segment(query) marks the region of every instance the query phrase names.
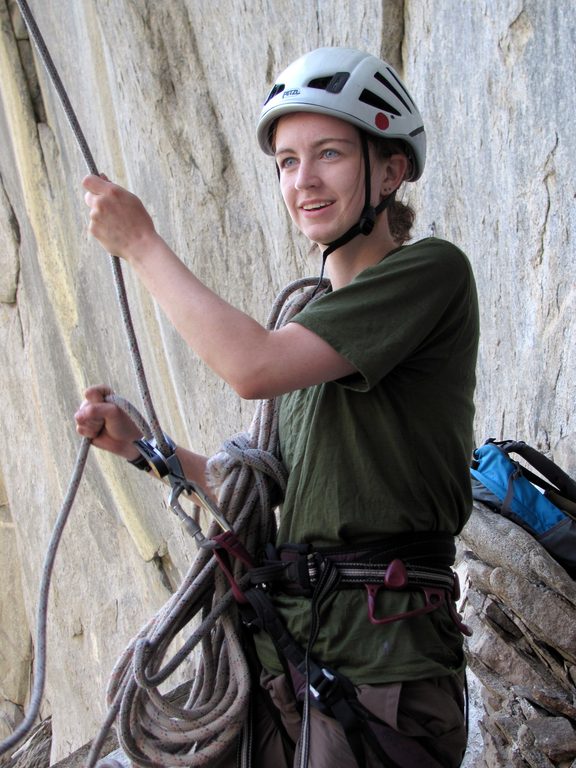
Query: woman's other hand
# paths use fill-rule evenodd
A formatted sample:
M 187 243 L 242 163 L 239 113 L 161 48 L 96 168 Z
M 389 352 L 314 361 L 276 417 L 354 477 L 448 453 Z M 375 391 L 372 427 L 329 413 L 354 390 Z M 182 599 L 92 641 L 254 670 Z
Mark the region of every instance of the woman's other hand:
M 139 453 L 132 443 L 142 436 L 137 426 L 119 406 L 106 400 L 109 395 L 114 394 L 108 386 L 99 385 L 88 388 L 85 393 L 85 398 L 75 414 L 76 430 L 83 437 L 89 438 L 94 446 L 131 460 L 137 458 Z

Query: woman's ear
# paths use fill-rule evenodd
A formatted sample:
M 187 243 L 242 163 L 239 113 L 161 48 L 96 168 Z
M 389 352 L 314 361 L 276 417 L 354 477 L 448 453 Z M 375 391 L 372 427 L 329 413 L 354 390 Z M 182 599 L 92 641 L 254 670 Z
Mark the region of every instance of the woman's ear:
M 382 178 L 381 192 L 384 194 L 389 194 L 397 189 L 405 179 L 409 170 L 409 161 L 406 155 L 402 151 L 391 155 L 385 159 L 385 171 Z

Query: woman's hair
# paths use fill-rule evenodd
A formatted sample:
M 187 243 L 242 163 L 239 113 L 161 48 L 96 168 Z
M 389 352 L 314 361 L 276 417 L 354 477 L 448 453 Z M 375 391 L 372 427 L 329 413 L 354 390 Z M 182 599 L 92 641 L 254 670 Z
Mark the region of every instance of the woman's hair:
M 402 244 L 409 240 L 411 236 L 411 231 L 415 218 L 415 211 L 411 206 L 399 201 L 394 198 L 387 208 L 388 221 L 391 235 L 396 242 Z M 400 140 L 389 139 L 376 137 L 367 133 L 368 140 L 374 148 L 379 158 L 387 158 L 394 154 L 402 153 L 408 158 L 409 163 L 412 164 L 413 160 L 406 144 Z M 406 176 L 410 176 L 410 171 L 408 171 Z

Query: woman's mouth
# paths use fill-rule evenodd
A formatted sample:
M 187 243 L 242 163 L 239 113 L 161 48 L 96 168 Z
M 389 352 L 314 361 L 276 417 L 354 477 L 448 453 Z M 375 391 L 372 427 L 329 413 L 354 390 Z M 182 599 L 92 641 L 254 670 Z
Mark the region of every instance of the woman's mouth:
M 305 211 L 313 211 L 322 209 L 332 205 L 332 201 L 316 201 L 302 204 L 301 209 Z

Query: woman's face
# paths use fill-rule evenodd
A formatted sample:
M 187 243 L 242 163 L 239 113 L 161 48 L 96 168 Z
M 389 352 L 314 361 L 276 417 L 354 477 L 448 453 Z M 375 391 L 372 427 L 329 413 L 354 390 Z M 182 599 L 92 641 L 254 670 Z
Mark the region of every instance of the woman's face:
M 335 117 L 307 112 L 298 112 L 281 117 L 276 124 L 275 137 L 275 156 L 280 174 L 280 184 L 283 198 L 292 219 L 298 228 L 311 240 L 320 244 L 327 244 L 337 239 L 358 221 L 365 203 L 364 168 L 360 135 L 356 127 Z

